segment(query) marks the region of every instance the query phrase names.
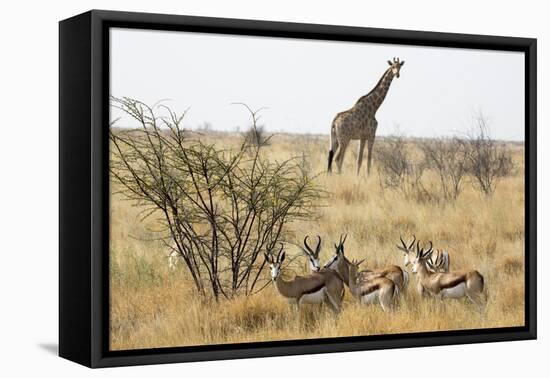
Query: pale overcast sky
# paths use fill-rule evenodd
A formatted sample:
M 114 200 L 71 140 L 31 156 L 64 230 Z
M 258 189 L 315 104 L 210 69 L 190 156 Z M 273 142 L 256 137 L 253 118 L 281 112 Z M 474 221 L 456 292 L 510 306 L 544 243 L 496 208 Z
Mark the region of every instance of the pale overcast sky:
M 405 61 L 400 78 L 395 78 L 387 96 L 377 114 L 379 124 L 377 135 L 389 135 L 397 129 L 408 136 L 427 137 L 450 135 L 470 129 L 473 114 L 481 110 L 488 117 L 493 138 L 509 140 L 524 140 L 524 53 L 378 44 L 255 37 L 123 29 L 111 29 L 111 94 L 118 97 L 127 96 L 152 104 L 161 99 L 171 99 L 165 104 L 178 112 L 190 108 L 184 125 L 191 128 L 208 121 L 217 130 L 245 129 L 250 124 L 249 117 L 242 107 L 229 104 L 242 101 L 254 108 L 266 107 L 261 120 L 269 131 L 328 134 L 331 122 L 337 113 L 350 108 L 358 98 L 371 90 L 388 66 L 386 60 L 398 57 Z

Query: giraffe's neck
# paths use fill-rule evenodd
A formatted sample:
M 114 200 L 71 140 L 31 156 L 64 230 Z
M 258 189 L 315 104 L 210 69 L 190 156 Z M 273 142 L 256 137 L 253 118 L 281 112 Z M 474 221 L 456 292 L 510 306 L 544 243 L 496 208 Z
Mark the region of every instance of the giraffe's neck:
M 390 68 L 385 71 L 378 83 L 375 87 L 367 96 L 368 101 L 370 101 L 373 106 L 375 111 L 380 107 L 386 96 L 394 76 Z

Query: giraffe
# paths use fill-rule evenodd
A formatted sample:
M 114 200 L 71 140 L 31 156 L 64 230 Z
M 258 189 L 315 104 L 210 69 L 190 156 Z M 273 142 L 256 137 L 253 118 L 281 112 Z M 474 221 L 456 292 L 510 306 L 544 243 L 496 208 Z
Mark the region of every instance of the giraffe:
M 358 151 L 357 166 L 357 175 L 359 175 L 362 162 L 365 143 L 367 144 L 367 175 L 370 174 L 372 154 L 376 131 L 378 123 L 375 117 L 377 111 L 384 100 L 394 76 L 399 78 L 401 68 L 405 62 L 394 57 L 393 62 L 388 60 L 389 67 L 384 73 L 375 87 L 367 94 L 358 99 L 354 106 L 348 110 L 338 113 L 335 117 L 331 125 L 330 148 L 328 159 L 328 172 L 332 172 L 332 161 L 336 152 L 335 160 L 340 174 L 345 153 L 350 141 L 358 139 L 360 142 Z

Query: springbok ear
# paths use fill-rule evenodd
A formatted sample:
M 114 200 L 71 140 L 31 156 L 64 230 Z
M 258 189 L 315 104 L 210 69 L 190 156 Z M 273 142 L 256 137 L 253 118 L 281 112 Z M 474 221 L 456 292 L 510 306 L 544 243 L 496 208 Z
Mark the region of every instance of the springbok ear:
M 264 252 L 264 256 L 265 260 L 269 263 L 271 263 L 270 259 L 268 254 Z
M 405 61 L 403 61 L 400 63 L 400 67 L 402 67 L 404 65 Z
M 283 251 L 280 257 L 279 262 L 280 263 L 282 263 L 285 259 L 286 253 L 287 252 Z
M 389 66 L 392 66 L 392 62 L 389 60 L 387 61 Z

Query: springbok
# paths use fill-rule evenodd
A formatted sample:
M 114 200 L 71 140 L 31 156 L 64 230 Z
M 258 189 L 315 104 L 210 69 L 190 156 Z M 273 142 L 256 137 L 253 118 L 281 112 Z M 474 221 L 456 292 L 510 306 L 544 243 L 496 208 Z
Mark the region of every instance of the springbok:
M 339 265 L 346 265 L 348 273 L 348 285 L 353 296 L 359 299 L 360 303 L 365 304 L 371 304 L 378 301 L 384 311 L 392 310 L 395 306 L 395 302 L 398 292 L 397 285 L 391 280 L 382 276 L 374 277 L 367 280 L 361 280 L 359 276 L 359 265 L 365 260 L 347 262 L 343 259 L 340 259 Z
M 427 267 L 434 272 L 449 272 L 450 268 L 450 258 L 448 250 L 439 249 L 435 249 L 430 257 L 430 265 Z M 400 240 L 402 245 L 395 245 L 403 253 L 404 259 L 404 268 L 412 264 L 411 253 L 414 253 L 414 247 L 416 240 L 415 234 L 413 237 L 413 241 L 408 245 L 403 239 L 400 235 Z
M 358 262 L 350 261 L 344 256 L 343 252 L 338 252 L 326 269 L 332 269 L 336 270 L 345 283 L 349 288 L 353 296 L 357 298 L 362 304 L 371 304 L 378 301 L 384 311 L 391 310 L 394 306 L 396 297 L 399 292 L 397 285 L 390 279 L 383 276 L 370 274 L 369 272 L 367 280 L 362 272 L 358 271 L 359 266 L 364 260 Z M 337 251 L 341 251 L 345 237 L 337 247 Z
M 307 242 L 308 236 L 305 237 L 303 242 L 304 244 L 304 248 L 302 248 L 303 253 L 308 257 L 310 270 L 311 273 L 321 271 L 321 266 L 319 256 L 320 251 L 321 247 L 321 238 L 318 234 L 317 237 L 318 241 L 315 250 L 311 249 Z
M 281 278 L 281 266 L 285 258 L 285 253 L 283 245 L 275 258 L 271 252 L 265 254 L 265 258 L 269 265 L 270 269 L 271 278 L 279 294 L 285 298 L 291 303 L 295 303 L 298 307 L 302 304 L 320 304 L 325 303 L 336 313 L 340 312 L 344 291 L 344 285 L 342 280 L 336 272 L 327 270 L 316 272 L 307 276 L 297 276 L 293 279 L 288 281 Z
M 484 277 L 476 270 L 464 270 L 449 272 L 434 272 L 435 268 L 432 265 L 430 258 L 433 251 L 433 246 L 431 241 L 429 242 L 430 246 L 427 251 L 420 247 L 417 240 L 416 249 L 416 256 L 412 263 L 412 272 L 419 275 L 419 290 L 421 295 L 427 294 L 439 298 L 459 298 L 466 297 L 472 302 L 477 305 L 482 309 L 487 299 L 481 299 L 484 292 Z
M 408 283 L 409 274 L 398 266 L 394 265 L 372 270 L 368 269 L 359 272 L 359 278 L 361 281 L 370 280 L 377 277 L 384 277 L 393 281 L 396 285 L 399 291 L 403 292 Z M 344 244 L 347 238 L 347 235 L 340 237 L 339 245 L 335 245 L 336 253 L 324 266 L 324 268 L 335 270 L 338 270 L 338 264 L 339 260 L 343 260 L 346 264 L 350 263 L 344 255 Z M 344 273 L 338 272 L 342 275 Z M 343 276 L 345 281 L 346 278 Z

